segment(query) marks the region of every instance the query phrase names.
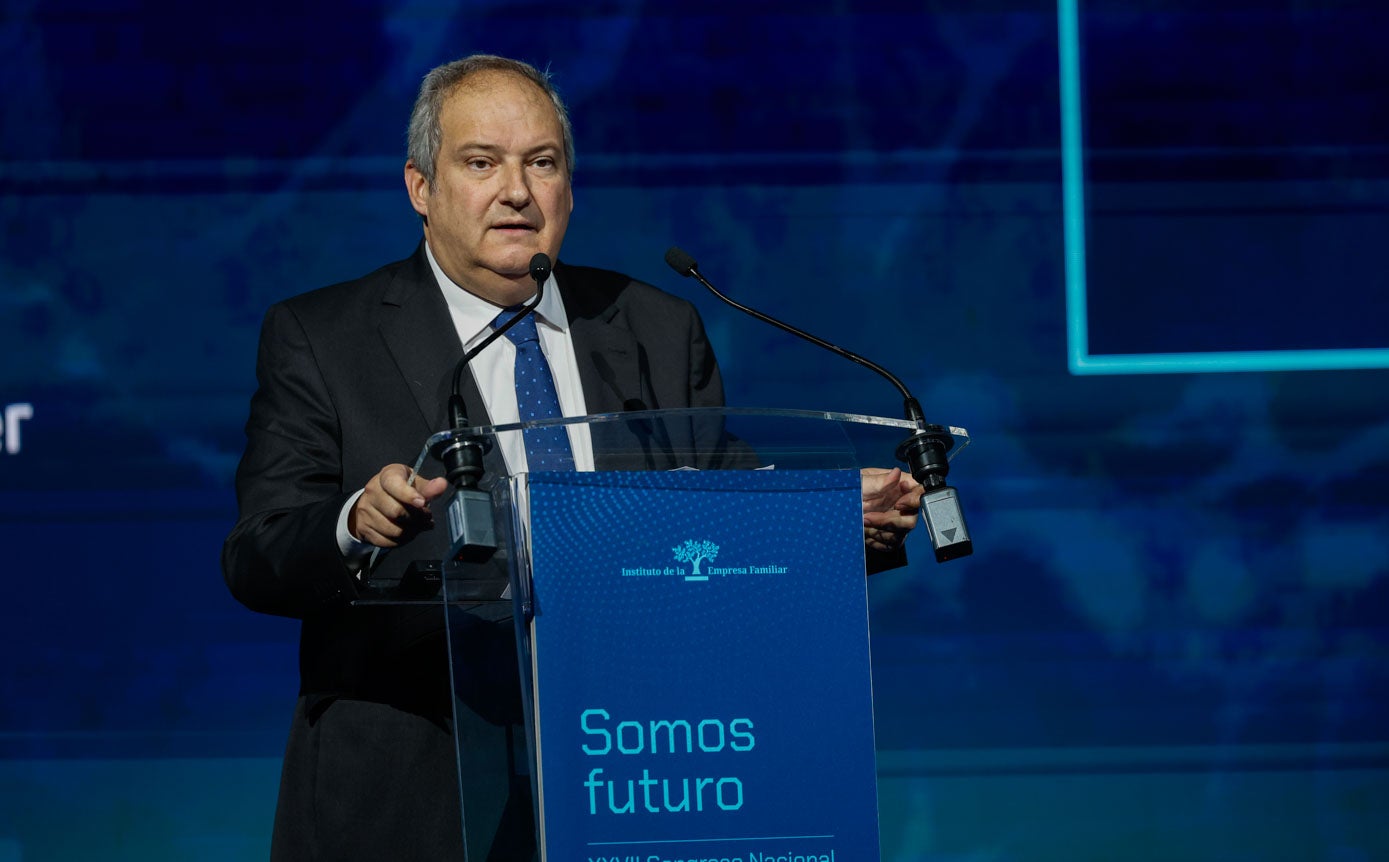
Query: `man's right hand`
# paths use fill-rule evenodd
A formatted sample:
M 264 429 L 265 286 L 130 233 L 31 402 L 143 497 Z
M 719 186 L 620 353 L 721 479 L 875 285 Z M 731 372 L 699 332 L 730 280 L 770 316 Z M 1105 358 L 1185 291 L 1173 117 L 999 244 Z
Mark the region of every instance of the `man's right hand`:
M 367 482 L 364 491 L 353 505 L 348 515 L 347 529 L 354 538 L 378 547 L 393 548 L 409 542 L 421 531 L 432 529 L 433 521 L 429 503 L 442 495 L 448 488 L 447 480 L 442 477 L 427 480 L 421 476 L 413 475 L 409 467 L 402 464 L 392 464 L 385 467 Z

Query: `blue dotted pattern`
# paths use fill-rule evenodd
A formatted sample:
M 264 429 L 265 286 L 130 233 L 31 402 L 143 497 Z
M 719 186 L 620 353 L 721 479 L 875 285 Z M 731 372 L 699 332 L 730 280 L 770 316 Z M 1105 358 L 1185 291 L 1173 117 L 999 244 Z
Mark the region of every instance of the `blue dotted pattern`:
M 732 836 L 836 833 L 839 858 L 878 859 L 874 785 L 874 738 L 860 483 L 857 471 L 574 472 L 533 475 L 529 480 L 536 607 L 534 648 L 541 661 L 537 689 L 542 717 L 541 744 L 549 788 L 544 813 L 550 846 L 581 848 L 589 841 L 642 840 L 670 837 L 661 815 L 646 816 L 640 800 L 634 818 L 590 817 L 584 781 L 596 767 L 604 780 L 617 780 L 619 800 L 632 777 L 671 778 L 678 794 L 681 777 L 737 776 L 746 789 L 744 807 L 736 812 L 690 812 L 682 834 L 710 841 Z M 747 719 L 756 732 L 752 751 L 652 751 L 594 756 L 582 750 L 597 737 L 584 732 L 580 717 L 584 709 L 603 709 L 609 716 L 597 723 L 615 733 L 619 723 L 661 720 Z M 707 540 L 720 547 L 708 567 L 748 569 L 694 582 L 664 571 L 686 565 L 674 558 L 674 548 L 686 539 Z M 634 568 L 662 571 L 660 575 L 626 576 Z M 633 513 L 641 513 L 642 528 L 632 530 Z
M 527 315 L 504 334 L 516 347 L 514 375 L 519 417 L 523 421 L 562 417 L 562 413 L 550 368 L 541 348 L 534 315 Z M 574 471 L 574 460 L 566 429 L 561 427 L 525 430 L 524 437 L 529 471 Z M 492 323 L 494 330 L 504 325 L 521 311 L 520 305 L 503 310 Z

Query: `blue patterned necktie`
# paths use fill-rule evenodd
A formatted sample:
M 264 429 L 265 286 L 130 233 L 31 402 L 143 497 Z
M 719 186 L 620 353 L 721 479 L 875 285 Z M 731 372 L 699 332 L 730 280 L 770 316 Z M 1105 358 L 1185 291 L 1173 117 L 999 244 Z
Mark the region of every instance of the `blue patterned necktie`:
M 521 421 L 562 417 L 562 413 L 550 368 L 539 343 L 535 317 L 532 313 L 524 317 L 504 334 L 516 347 L 514 373 L 518 412 Z M 574 470 L 574 462 L 567 431 L 564 427 L 550 427 L 539 429 L 529 429 L 524 432 L 526 454 L 530 472 Z M 502 327 L 522 309 L 519 305 L 504 310 L 492 323 L 494 329 Z

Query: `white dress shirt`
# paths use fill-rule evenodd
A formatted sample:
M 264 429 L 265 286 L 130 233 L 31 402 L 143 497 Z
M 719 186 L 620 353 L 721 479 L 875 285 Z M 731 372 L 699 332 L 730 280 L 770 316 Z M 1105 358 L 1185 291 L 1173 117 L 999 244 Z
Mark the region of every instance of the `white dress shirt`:
M 567 316 L 554 277 L 551 273 L 541 302 L 534 312 L 541 348 L 550 367 L 563 416 L 581 416 L 587 413 Z M 515 345 L 503 335 L 474 358 L 469 367 L 493 426 L 520 422 L 514 382 Z M 492 323 L 503 309 L 457 286 L 445 275 L 426 245 L 429 262 L 443 293 L 461 343 L 467 351 L 481 343 L 492 331 Z M 589 429 L 583 423 L 567 426 L 576 470 L 593 471 L 593 456 Z M 508 433 L 500 441 L 502 453 L 510 473 L 526 472 L 527 464 L 523 440 L 519 433 Z

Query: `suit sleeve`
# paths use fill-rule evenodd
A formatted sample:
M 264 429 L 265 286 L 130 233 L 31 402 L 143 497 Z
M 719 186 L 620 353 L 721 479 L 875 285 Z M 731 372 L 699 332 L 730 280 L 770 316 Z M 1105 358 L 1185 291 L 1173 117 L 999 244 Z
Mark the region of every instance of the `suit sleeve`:
M 252 400 L 246 431 L 247 445 L 235 477 L 240 517 L 225 543 L 222 558 L 224 577 L 233 595 L 246 606 L 259 612 L 302 618 L 323 607 L 342 604 L 355 595 L 353 577 L 339 551 L 335 533 L 339 513 L 352 492 L 343 489 L 341 431 L 338 416 L 304 328 L 290 307 L 280 304 L 269 310 L 262 328 L 257 361 L 258 388 Z

